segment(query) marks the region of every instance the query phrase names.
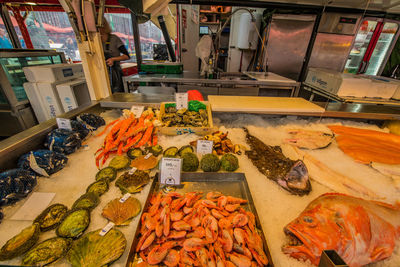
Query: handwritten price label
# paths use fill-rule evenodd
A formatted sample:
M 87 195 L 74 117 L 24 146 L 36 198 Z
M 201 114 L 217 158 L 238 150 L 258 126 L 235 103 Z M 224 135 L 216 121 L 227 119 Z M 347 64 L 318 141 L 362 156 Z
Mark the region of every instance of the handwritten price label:
M 62 129 L 66 129 L 72 131 L 71 121 L 69 119 L 61 118 L 56 118 L 57 123 L 58 127 L 58 128 Z
M 144 106 L 138 106 L 134 105 L 132 106 L 130 111 L 134 114 L 136 118 L 139 118 L 142 114 L 144 110 Z
M 207 154 L 212 153 L 213 147 L 213 141 L 207 140 L 198 140 L 197 143 L 197 153 L 200 154 Z
M 175 94 L 176 102 L 176 109 L 178 110 L 184 108 L 188 108 L 188 94 L 186 93 L 177 93 Z

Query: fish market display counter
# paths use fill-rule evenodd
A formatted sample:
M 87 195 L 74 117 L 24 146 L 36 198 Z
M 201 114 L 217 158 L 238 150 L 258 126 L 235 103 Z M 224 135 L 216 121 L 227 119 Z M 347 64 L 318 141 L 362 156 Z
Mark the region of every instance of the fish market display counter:
M 300 117 L 258 114 L 248 114 L 220 112 L 213 114 L 214 126 L 223 133 L 227 133 L 230 144 L 239 144 L 253 152 L 237 154 L 239 168 L 234 172 L 243 173 L 257 213 L 274 266 L 288 266 L 303 267 L 311 265 L 286 255 L 290 253 L 287 246 L 284 254 L 281 248 L 288 244 L 301 246 L 306 240 L 295 239 L 290 233 L 297 229 L 308 229 L 306 234 L 313 238 L 319 235 L 320 228 L 309 226 L 320 223 L 312 221 L 323 216 L 314 211 L 298 221 L 299 225 L 290 224 L 293 228 L 288 229 L 284 233 L 284 227 L 297 218 L 310 203 L 325 193 L 339 192 L 362 198 L 382 201 L 393 204 L 400 200 L 399 180 L 388 176 L 386 172 L 358 162 L 339 148 L 338 143 L 332 136 L 332 131 L 339 131 L 331 125 L 343 125 L 381 131 L 376 125 L 339 118 Z M 12 205 L 3 207 L 4 218 L 0 224 L 0 246 L 30 224 L 35 217 L 35 208 L 44 208 L 49 204 L 61 203 L 70 208 L 77 198 L 86 192 L 86 188 L 95 181 L 95 177 L 98 170 L 95 163 L 96 151 L 104 144 L 104 136 L 95 136 L 104 130 L 104 126 L 96 131 L 84 142 L 84 146 L 68 156 L 68 162 L 62 170 L 48 177 L 39 177 L 37 186 L 33 188 L 33 193 L 43 193 L 33 200 L 29 196 Z M 46 134 L 56 127 L 56 121 L 52 120 L 30 129 L 0 143 L 1 171 L 14 167 L 18 156 L 35 149 L 40 148 Z M 383 255 L 389 257 L 369 266 L 400 266 L 400 242 L 392 238 L 390 225 L 381 225 L 372 233 L 385 235 L 376 246 L 388 248 Z M 109 222 L 101 214 L 107 203 L 123 195 L 113 180 L 107 192 L 100 197 L 100 202 L 91 212 L 90 223 L 85 233 L 103 228 Z M 287 163 L 291 164 L 301 158 L 308 169 L 309 181 L 307 186 L 285 183 L 277 178 L 298 175 L 301 183 L 305 182 L 306 174 L 302 164 L 295 163 L 293 169 L 297 174 L 262 161 L 266 156 L 257 157 L 257 152 L 272 158 L 280 158 L 281 152 L 274 147 L 279 145 Z M 365 223 L 361 217 L 342 217 L 339 225 L 344 229 L 356 229 L 346 236 L 350 247 L 366 247 L 370 240 L 360 240 L 361 228 Z M 134 218 L 127 226 L 113 226 L 123 233 L 128 242 L 123 255 L 111 265 L 125 267 L 140 219 L 140 215 Z M 77 114 L 89 112 L 100 114 L 109 123 L 120 117 L 122 113 L 117 109 L 100 107 L 98 102 L 77 111 L 64 114 L 68 118 L 74 118 Z M 165 149 L 174 146 L 178 148 L 188 145 L 201 137 L 193 134 L 176 136 L 158 135 L 158 144 Z M 309 243 L 310 249 L 321 250 L 324 242 L 339 242 L 343 232 L 332 230 L 326 241 L 321 239 L 319 244 Z M 369 260 L 375 256 L 373 248 L 368 252 L 361 251 L 349 252 L 357 260 L 365 260 L 365 254 Z M 145 186 L 142 191 L 133 195 L 144 206 L 151 188 L 150 184 Z M 394 210 L 389 221 L 395 227 L 399 227 L 400 217 Z M 39 242 L 55 236 L 54 230 L 40 233 Z M 10 260 L 0 262 L 0 264 L 20 265 L 22 256 Z M 296 139 L 300 145 L 319 149 L 300 150 L 287 144 L 294 144 Z M 71 266 L 64 256 L 53 265 L 59 266 Z M 265 167 L 275 173 L 275 177 L 267 177 Z M 338 199 L 337 203 L 348 205 L 347 199 Z M 29 199 L 31 207 L 20 210 Z M 320 197 L 316 202 L 327 203 L 326 199 Z M 107 251 L 111 246 L 104 246 L 97 249 Z M 369 206 L 367 212 L 373 212 L 373 206 Z M 103 165 L 108 165 L 113 155 Z M 206 173 L 212 179 L 214 173 Z M 237 260 L 232 253 L 231 260 Z M 380 216 L 383 214 L 378 212 L 374 216 Z M 191 190 L 197 190 L 194 185 Z M 330 220 L 333 216 L 324 219 Z

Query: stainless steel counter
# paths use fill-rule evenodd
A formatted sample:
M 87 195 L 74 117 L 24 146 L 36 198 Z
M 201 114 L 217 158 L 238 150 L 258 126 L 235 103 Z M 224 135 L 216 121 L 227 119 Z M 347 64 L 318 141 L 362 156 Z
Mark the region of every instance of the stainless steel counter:
M 204 76 L 200 76 L 200 72 L 193 72 L 185 71 L 181 74 L 138 74 L 124 77 L 124 81 L 125 91 L 128 92 L 129 84 L 134 82 L 157 83 L 166 83 L 164 84 L 173 83 L 179 85 L 199 85 L 212 87 L 237 86 L 252 86 L 264 88 L 291 90 L 291 96 L 295 95 L 300 85 L 300 83 L 273 73 L 268 72 L 266 76 L 262 75 L 261 79 L 250 77 L 244 74 L 238 73 L 222 73 L 220 79 L 205 79 Z
M 344 103 L 364 104 L 375 105 L 396 106 L 400 106 L 400 101 L 398 100 L 391 99 L 371 98 L 363 97 L 365 98 L 353 97 L 349 97 L 339 96 L 336 94 L 331 93 L 327 91 L 323 90 L 320 89 L 308 84 L 303 84 L 303 89 L 310 92 L 311 94 L 309 98 L 309 102 L 313 100 L 315 95 L 318 95 L 330 100 L 337 101 Z
M 108 97 L 101 100 L 100 102 L 100 106 L 106 108 L 126 108 L 130 109 L 133 104 L 146 106 L 153 107 L 159 107 L 160 103 L 162 102 L 175 101 L 175 97 L 173 95 L 153 94 L 127 93 L 115 93 Z

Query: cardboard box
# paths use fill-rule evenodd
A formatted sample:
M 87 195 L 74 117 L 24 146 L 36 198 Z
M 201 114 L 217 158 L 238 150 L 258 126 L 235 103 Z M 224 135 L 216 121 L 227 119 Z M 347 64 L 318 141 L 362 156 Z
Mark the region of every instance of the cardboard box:
M 164 134 L 165 135 L 180 135 L 188 133 L 194 133 L 197 135 L 203 136 L 211 133 L 215 130 L 213 124 L 211 108 L 210 104 L 206 102 L 202 102 L 207 105 L 206 106 L 207 110 L 208 120 L 209 125 L 206 127 L 195 127 L 191 126 L 183 127 L 159 127 L 160 133 Z M 175 103 L 173 102 L 162 102 L 160 108 L 160 121 L 162 120 L 161 119 L 165 113 L 165 104 L 170 103 Z

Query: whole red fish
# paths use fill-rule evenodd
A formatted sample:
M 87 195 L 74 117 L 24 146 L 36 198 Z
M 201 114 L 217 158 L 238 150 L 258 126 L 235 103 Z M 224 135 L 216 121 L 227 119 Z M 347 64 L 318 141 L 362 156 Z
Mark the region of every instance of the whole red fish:
M 381 260 L 390 257 L 395 247 L 395 241 L 400 235 L 400 210 L 393 206 L 382 202 L 370 201 L 338 193 L 328 193 L 320 196 L 311 202 L 301 214 L 284 228 L 284 232 L 289 238 L 289 243 L 282 248 L 283 252 L 297 259 L 305 260 L 310 260 L 312 264 L 317 265 L 319 264 L 321 254 L 323 250 L 335 250 L 349 266 L 354 267 L 361 266 Z

